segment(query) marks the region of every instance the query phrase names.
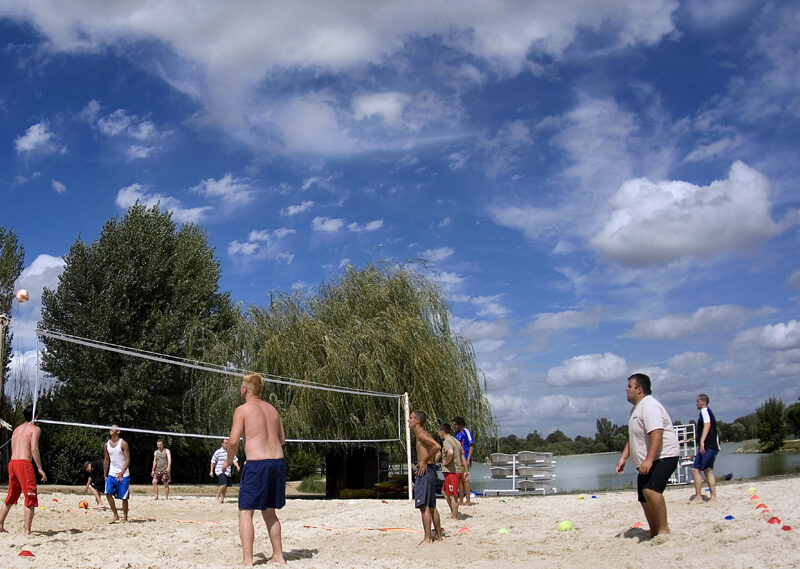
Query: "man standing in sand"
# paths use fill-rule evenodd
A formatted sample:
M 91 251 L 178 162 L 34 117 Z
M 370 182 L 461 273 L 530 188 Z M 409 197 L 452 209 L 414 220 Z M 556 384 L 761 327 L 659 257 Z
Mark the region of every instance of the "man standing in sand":
M 221 447 L 214 452 L 211 459 L 210 471 L 209 476 L 212 477 L 216 475 L 218 479 L 218 491 L 216 499 L 219 503 L 223 503 L 226 496 L 227 488 L 232 485 L 232 467 L 228 466 L 226 470 L 223 466 L 228 456 L 228 449 L 229 441 L 226 437 L 222 442 Z M 238 459 L 234 451 L 233 466 L 236 466 L 237 472 L 241 471 Z
M 171 454 L 170 450 L 165 448 L 162 439 L 157 440 L 157 448 L 154 452 L 154 458 L 151 473 L 154 495 L 154 499 L 158 501 L 158 485 L 159 481 L 163 483 L 164 487 L 165 499 L 169 500 L 169 484 L 171 481 Z
M 277 411 L 273 406 L 262 400 L 263 378 L 257 373 L 244 375 L 240 391 L 245 403 L 237 408 L 234 413 L 227 458 L 223 467 L 228 468 L 233 464 L 239 439 L 243 439 L 246 460 L 240 484 L 239 499 L 239 530 L 243 553 L 243 566 L 250 567 L 253 563 L 253 549 L 254 535 L 253 516 L 255 510 L 260 510 L 265 521 L 273 551 L 270 561 L 285 565 L 282 548 L 281 525 L 275 511 L 285 505 L 286 470 L 282 448 L 285 443 L 285 435 L 282 423 Z
M 423 411 L 412 411 L 408 419 L 409 426 L 416 436 L 417 468 L 417 473 L 414 486 L 415 507 L 420 509 L 424 533 L 424 540 L 419 544 L 430 544 L 434 540 L 442 540 L 440 517 L 436 505 L 436 498 L 435 485 L 437 478 L 437 464 L 441 459 L 441 447 L 424 428 L 427 416 Z M 435 532 L 432 538 L 430 523 L 433 522 Z
M 690 501 L 691 504 L 702 503 L 702 477 L 701 472 L 705 474 L 710 493 L 709 501 L 716 501 L 716 481 L 713 471 L 714 462 L 719 450 L 719 442 L 717 430 L 717 422 L 715 416 L 708 407 L 709 399 L 707 394 L 702 393 L 697 396 L 696 403 L 697 408 L 700 412 L 696 428 L 699 433 L 698 442 L 699 449 L 694 459 L 692 470 L 695 494 Z
M 42 468 L 39 448 L 40 428 L 32 423 L 32 407 L 28 406 L 24 409 L 23 414 L 25 422 L 17 427 L 12 433 L 11 442 L 11 458 L 8 465 L 9 477 L 9 485 L 7 497 L 0 507 L 0 532 L 6 532 L 4 524 L 11 507 L 16 504 L 21 493 L 25 496 L 24 506 L 25 506 L 23 534 L 30 535 L 32 522 L 38 502 L 38 492 L 36 478 L 31 459 L 35 462 L 41 481 L 46 482 L 46 476 Z
M 667 520 L 667 511 L 663 493 L 669 479 L 677 467 L 679 455 L 679 447 L 678 438 L 669 415 L 662 405 L 651 394 L 651 381 L 648 375 L 638 373 L 629 377 L 627 385 L 627 400 L 634 406 L 629 419 L 629 439 L 616 466 L 616 471 L 621 474 L 624 469 L 625 462 L 630 457 L 634 466 L 638 471 L 637 483 L 638 499 L 641 504 L 650 528 L 651 537 L 655 539 L 654 543 L 664 540 L 670 532 Z
M 462 476 L 459 497 L 459 502 L 464 505 L 471 506 L 471 488 L 469 478 L 469 468 L 471 467 L 474 445 L 474 439 L 472 433 L 465 425 L 465 419 L 459 416 L 453 417 L 453 423 L 456 431 L 454 438 L 462 444 L 467 467 Z
M 462 446 L 452 435 L 452 429 L 449 423 L 442 423 L 440 426 L 439 435 L 442 440 L 442 470 L 444 474 L 444 479 L 443 492 L 445 496 L 451 512 L 450 519 L 457 520 L 459 503 L 458 497 L 462 474 L 470 475 L 467 469 Z
M 104 458 L 103 465 L 105 476 L 105 492 L 108 502 L 113 514 L 111 525 L 120 521 L 114 498 L 122 500 L 123 521 L 128 522 L 128 503 L 130 491 L 130 453 L 128 443 L 119 436 L 120 432 L 119 427 L 115 424 L 110 427 L 110 440 L 104 444 Z

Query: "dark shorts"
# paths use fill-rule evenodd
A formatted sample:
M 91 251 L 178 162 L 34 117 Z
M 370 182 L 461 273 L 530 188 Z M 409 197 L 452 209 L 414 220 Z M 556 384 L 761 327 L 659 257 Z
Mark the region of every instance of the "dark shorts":
M 417 475 L 415 481 L 414 489 L 415 505 L 416 508 L 428 507 L 432 508 L 436 508 L 436 493 L 435 489 L 437 478 L 438 466 L 429 463 L 423 476 Z
M 719 452 L 718 449 L 706 449 L 704 454 L 697 453 L 693 463 L 692 468 L 702 471 L 713 468 L 716 456 Z
M 232 477 L 228 475 L 223 472 L 217 475 L 218 478 L 218 482 L 219 486 L 228 486 L 228 487 L 232 486 Z
M 286 469 L 284 459 L 264 459 L 262 460 L 248 460 L 242 470 L 238 501 L 238 509 L 243 510 L 281 509 L 285 504 Z
M 100 476 L 96 478 L 92 478 L 91 483 L 90 481 L 90 486 L 96 490 L 101 493 L 105 493 L 105 482 L 104 477 Z
M 639 474 L 637 478 L 638 502 L 646 502 L 643 490 L 647 489 L 655 491 L 662 494 L 670 478 L 675 471 L 678 465 L 678 457 L 670 457 L 661 459 L 654 461 L 648 474 Z

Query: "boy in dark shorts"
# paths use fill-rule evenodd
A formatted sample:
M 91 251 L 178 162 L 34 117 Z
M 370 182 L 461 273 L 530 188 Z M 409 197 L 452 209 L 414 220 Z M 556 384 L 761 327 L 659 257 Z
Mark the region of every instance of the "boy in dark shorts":
M 441 447 L 424 428 L 426 420 L 426 414 L 421 411 L 413 411 L 410 415 L 408 421 L 409 426 L 416 436 L 417 466 L 417 474 L 414 487 L 415 507 L 420 510 L 421 514 L 424 533 L 424 538 L 420 545 L 429 544 L 434 540 L 441 540 L 442 536 L 440 518 L 436 505 L 436 495 L 435 486 L 437 478 L 438 463 L 441 459 Z M 431 521 L 434 526 L 434 534 L 431 533 Z
M 90 491 L 94 497 L 96 502 L 94 509 L 104 509 L 101 499 L 100 494 L 105 492 L 105 481 L 103 465 L 103 460 L 91 461 L 84 462 L 84 469 L 88 476 L 85 491 Z

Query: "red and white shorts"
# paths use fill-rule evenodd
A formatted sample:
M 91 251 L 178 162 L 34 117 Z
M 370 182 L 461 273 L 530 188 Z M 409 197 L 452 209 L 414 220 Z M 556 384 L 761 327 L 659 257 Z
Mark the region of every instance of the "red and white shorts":
M 444 476 L 443 492 L 447 495 L 452 496 L 457 496 L 459 491 L 460 481 L 461 481 L 462 473 L 445 473 Z
M 10 506 L 16 504 L 21 493 L 24 493 L 26 507 L 38 507 L 38 493 L 35 472 L 31 460 L 10 460 L 8 467 L 9 471 L 9 488 L 5 503 Z

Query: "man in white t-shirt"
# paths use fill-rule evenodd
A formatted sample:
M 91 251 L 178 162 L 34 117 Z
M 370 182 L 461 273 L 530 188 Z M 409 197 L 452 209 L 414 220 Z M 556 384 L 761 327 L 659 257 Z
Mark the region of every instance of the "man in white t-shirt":
M 637 483 L 638 499 L 641 504 L 650 528 L 651 538 L 671 533 L 667 521 L 667 512 L 663 492 L 670 477 L 677 467 L 679 456 L 679 447 L 678 438 L 669 415 L 662 405 L 651 394 L 651 381 L 648 375 L 638 373 L 629 377 L 627 385 L 627 399 L 634 406 L 629 419 L 629 439 L 616 466 L 616 471 L 621 474 L 624 469 L 625 462 L 630 457 L 634 466 L 638 471 Z
M 211 459 L 210 470 L 209 477 L 217 476 L 219 485 L 218 488 L 217 501 L 222 504 L 226 496 L 227 488 L 232 485 L 232 466 L 224 467 L 224 463 L 227 461 L 229 438 L 223 439 L 221 447 L 214 452 Z M 241 470 L 238 461 L 238 457 L 234 456 L 233 464 L 239 472 Z

